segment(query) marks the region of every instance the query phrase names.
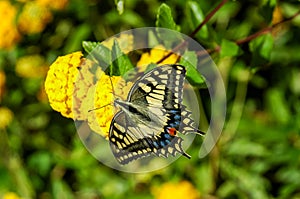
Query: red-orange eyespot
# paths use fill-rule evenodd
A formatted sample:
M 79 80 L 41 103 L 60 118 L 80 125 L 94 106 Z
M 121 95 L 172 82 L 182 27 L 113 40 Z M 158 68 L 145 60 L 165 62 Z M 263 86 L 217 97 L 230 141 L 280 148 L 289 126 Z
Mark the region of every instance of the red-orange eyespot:
M 170 128 L 169 127 L 168 132 L 171 136 L 175 136 L 176 134 L 176 129 L 174 128 Z

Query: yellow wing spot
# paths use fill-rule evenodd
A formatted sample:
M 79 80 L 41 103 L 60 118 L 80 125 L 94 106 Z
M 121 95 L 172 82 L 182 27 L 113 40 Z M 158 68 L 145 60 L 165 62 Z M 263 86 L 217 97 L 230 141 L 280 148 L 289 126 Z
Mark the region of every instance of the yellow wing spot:
M 159 89 L 164 90 L 165 89 L 165 85 L 157 85 L 156 88 Z
M 162 100 L 164 99 L 164 96 L 160 94 L 150 93 L 149 95 L 152 97 Z
M 144 91 L 146 92 L 150 92 L 151 91 L 151 87 L 147 86 L 148 85 L 143 84 L 143 86 L 141 86 Z
M 168 79 L 168 76 L 166 75 L 160 75 L 157 77 L 164 79 Z
M 169 147 L 168 150 L 168 152 L 172 154 L 174 151 L 175 150 L 171 147 Z

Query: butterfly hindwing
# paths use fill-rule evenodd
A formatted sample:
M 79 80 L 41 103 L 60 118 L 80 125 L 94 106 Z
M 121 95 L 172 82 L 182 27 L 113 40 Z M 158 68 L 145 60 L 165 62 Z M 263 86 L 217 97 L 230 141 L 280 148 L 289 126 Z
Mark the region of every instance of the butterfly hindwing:
M 130 90 L 126 101 L 115 100 L 115 103 L 122 109 L 114 117 L 111 123 L 109 136 L 111 149 L 118 162 L 122 164 L 126 164 L 133 160 L 154 154 L 160 156 L 166 157 L 169 155 L 175 156 L 177 152 L 189 157 L 182 148 L 182 138 L 176 136 L 177 130 L 191 132 L 195 129 L 192 126 L 194 122 L 189 118 L 191 114 L 182 104 L 183 87 L 186 71 L 184 67 L 180 65 L 165 65 L 153 69 L 137 80 Z
M 111 127 L 110 141 L 110 145 L 113 153 L 118 162 L 122 164 L 126 164 L 136 159 L 146 157 L 152 154 L 156 154 L 158 156 L 167 157 L 170 153 L 173 157 L 178 153 L 184 154 L 187 156 L 181 147 L 183 139 L 179 137 L 173 136 L 166 132 L 162 132 L 158 135 L 151 137 L 138 138 L 134 137 L 130 131 L 134 128 L 124 112 L 120 111 L 114 118 L 113 123 Z M 124 127 L 128 129 L 127 132 L 122 130 Z M 122 128 L 119 127 L 122 126 Z

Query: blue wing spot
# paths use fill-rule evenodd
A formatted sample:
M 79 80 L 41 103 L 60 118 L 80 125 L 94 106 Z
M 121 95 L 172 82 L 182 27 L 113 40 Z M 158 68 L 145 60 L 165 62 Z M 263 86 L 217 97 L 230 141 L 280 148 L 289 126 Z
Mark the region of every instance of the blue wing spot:
M 163 133 L 163 137 L 166 139 L 170 139 L 171 137 L 169 133 L 165 133 L 164 135 Z M 166 129 L 166 131 L 167 131 L 167 130 Z
M 170 126 L 173 128 L 177 126 L 175 123 L 170 123 Z
M 165 142 L 161 140 L 160 143 L 161 146 L 164 147 L 166 146 L 166 143 Z
M 159 146 L 157 142 L 155 140 L 153 143 L 154 147 L 159 148 Z
M 174 109 L 168 111 L 173 114 L 174 114 L 178 113 L 178 111 Z
M 179 115 L 175 115 L 174 118 L 176 120 L 180 120 L 181 118 L 181 116 Z

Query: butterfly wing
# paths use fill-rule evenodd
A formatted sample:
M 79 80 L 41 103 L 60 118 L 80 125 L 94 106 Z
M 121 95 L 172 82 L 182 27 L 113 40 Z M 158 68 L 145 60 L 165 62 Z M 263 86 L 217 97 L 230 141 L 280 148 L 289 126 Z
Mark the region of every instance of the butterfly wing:
M 182 138 L 169 135 L 168 133 L 161 132 L 160 134 L 152 136 L 146 136 L 142 138 L 137 137 L 132 135 L 138 134 L 140 130 L 124 112 L 120 110 L 113 119 L 110 132 L 110 145 L 113 153 L 115 157 L 120 164 L 126 164 L 134 160 L 144 157 L 146 157 L 154 153 L 159 156 L 167 157 L 169 153 L 174 156 L 178 153 L 183 153 L 185 154 L 182 148 Z
M 186 131 L 187 128 L 196 129 L 190 126 L 194 123 L 190 118 L 187 124 L 180 124 L 190 116 L 190 112 L 185 110 L 184 106 L 182 106 L 182 95 L 185 76 L 186 71 L 184 67 L 180 65 L 166 65 L 155 68 L 137 80 L 129 92 L 127 100 L 128 107 L 116 114 L 111 124 L 110 131 L 110 144 L 114 155 L 121 164 L 125 164 L 133 160 L 153 154 L 166 157 L 170 154 L 174 156 L 179 152 L 187 157 L 191 157 L 182 150 L 182 138 L 175 135 L 178 130 Z

